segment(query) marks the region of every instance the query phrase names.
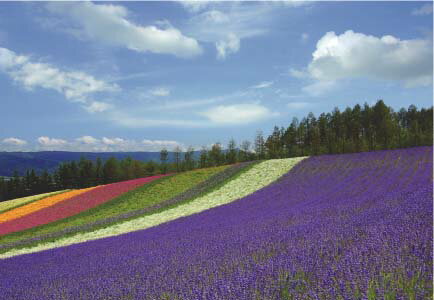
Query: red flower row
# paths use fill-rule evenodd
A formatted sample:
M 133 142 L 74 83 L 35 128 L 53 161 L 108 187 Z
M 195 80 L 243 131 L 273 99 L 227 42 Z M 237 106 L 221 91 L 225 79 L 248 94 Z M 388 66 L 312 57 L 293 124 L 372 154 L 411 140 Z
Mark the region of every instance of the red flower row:
M 105 185 L 94 189 L 66 200 L 13 220 L 0 224 L 0 235 L 5 235 L 14 232 L 20 231 L 52 222 L 72 216 L 89 209 L 111 200 L 114 198 L 139 186 L 151 182 L 165 175 L 157 175 L 159 176 L 154 176 Z

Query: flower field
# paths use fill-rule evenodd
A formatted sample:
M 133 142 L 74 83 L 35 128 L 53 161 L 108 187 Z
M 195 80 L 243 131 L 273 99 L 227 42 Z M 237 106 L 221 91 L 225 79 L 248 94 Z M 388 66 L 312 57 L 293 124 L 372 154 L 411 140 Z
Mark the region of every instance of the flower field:
M 6 223 L 30 214 L 35 213 L 40 210 L 44 209 L 75 197 L 97 188 L 98 187 L 85 188 L 87 189 L 74 190 L 48 197 L 39 200 L 20 207 L 15 208 L 0 214 L 0 227 L 1 229 L 4 225 L 6 229 Z
M 68 218 L 24 231 L 13 234 L 0 237 L 0 251 L 10 248 L 42 241 L 49 239 L 51 240 L 73 232 L 90 231 L 117 222 L 161 210 L 186 201 L 207 192 L 216 185 L 240 172 L 253 163 L 243 163 L 230 166 L 224 166 L 202 169 L 186 172 L 164 177 L 130 191 L 108 202 Z
M 10 210 L 17 207 L 22 206 L 31 202 L 39 200 L 47 197 L 50 196 L 66 192 L 69 190 L 64 190 L 62 191 L 58 191 L 41 194 L 26 197 L 0 202 L 0 213 Z
M 433 299 L 433 225 L 432 221 L 433 177 L 433 147 L 419 147 L 410 149 L 339 155 L 323 155 L 300 160 L 271 160 L 260 163 L 221 187 L 193 201 L 165 211 L 107 228 L 93 237 L 100 238 L 105 234 L 127 232 L 127 228 L 154 227 L 116 236 L 0 260 L 0 289 L 4 299 Z M 1 256 L 4 258 L 26 252 L 22 250 Z
M 34 252 L 88 241 L 122 234 L 155 226 L 178 218 L 188 216 L 218 206 L 231 202 L 252 193 L 261 188 L 271 183 L 287 172 L 295 165 L 304 158 L 293 158 L 289 159 L 278 159 L 265 161 L 255 165 L 244 173 L 211 192 L 188 203 L 156 213 L 148 215 L 100 229 L 88 232 L 78 234 L 51 242 L 44 243 L 35 247 L 12 250 L 0 255 L 0 257 L 7 257 L 21 254 Z
M 47 198 L 41 200 L 19 208 L 17 208 L 21 214 L 16 213 L 12 210 L 0 215 L 0 220 L 8 220 L 3 215 L 10 218 L 9 221 L 3 221 L 0 225 L 0 235 L 4 235 L 9 233 L 18 231 L 49 223 L 61 219 L 71 216 L 106 202 L 126 192 L 139 186 L 150 182 L 161 177 L 163 175 L 155 176 L 115 183 L 97 187 L 72 191 Z M 62 195 L 69 195 L 75 192 L 76 194 L 66 199 L 62 199 Z M 49 201 L 49 198 L 56 197 L 62 200 L 57 201 Z

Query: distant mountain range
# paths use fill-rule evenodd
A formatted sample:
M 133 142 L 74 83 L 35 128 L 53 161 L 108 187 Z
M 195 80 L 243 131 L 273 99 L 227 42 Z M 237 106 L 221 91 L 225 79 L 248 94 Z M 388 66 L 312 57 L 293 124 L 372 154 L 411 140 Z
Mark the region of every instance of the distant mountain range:
M 0 176 L 11 176 L 15 170 L 19 172 L 20 176 L 24 174 L 26 170 L 33 169 L 38 172 L 45 170 L 50 172 L 55 170 L 60 163 L 70 161 L 78 161 L 82 157 L 95 161 L 99 156 L 102 160 L 106 160 L 111 157 L 115 157 L 118 159 L 123 159 L 129 156 L 134 159 L 142 161 L 160 161 L 160 152 L 78 152 L 56 151 L 43 151 L 41 152 L 0 152 Z M 173 153 L 169 151 L 169 161 L 173 161 Z M 199 151 L 195 152 L 195 157 L 199 156 Z

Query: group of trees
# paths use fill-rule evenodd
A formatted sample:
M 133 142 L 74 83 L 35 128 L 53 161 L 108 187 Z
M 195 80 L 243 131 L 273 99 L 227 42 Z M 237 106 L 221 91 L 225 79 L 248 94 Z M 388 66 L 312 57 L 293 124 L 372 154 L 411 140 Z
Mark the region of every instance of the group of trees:
M 82 188 L 132 179 L 150 176 L 160 173 L 160 164 L 152 161 L 144 162 L 127 158 L 120 160 L 113 157 L 105 161 L 98 158 L 96 161 L 81 158 L 78 162 L 74 161 L 63 163 L 50 175 L 46 170 L 40 174 L 36 174 L 34 170 L 28 170 L 24 176 L 20 176 L 16 171 L 11 179 L 0 178 L 0 201 L 59 190 Z M 169 164 L 169 171 L 174 168 Z
M 253 144 L 249 141 L 244 141 L 238 146 L 232 138 L 224 150 L 220 143 L 213 144 L 210 149 L 203 147 L 198 153 L 190 146 L 184 153 L 178 146 L 171 154 L 164 148 L 160 153 L 160 162 L 151 161 L 144 162 L 127 158 L 120 161 L 115 158 L 110 158 L 104 162 L 99 158 L 95 162 L 83 158 L 78 162 L 62 163 L 54 173 L 43 172 L 37 175 L 33 170 L 28 171 L 25 176 L 21 177 L 16 173 L 11 180 L 0 179 L 0 201 L 10 199 L 57 190 L 80 188 L 166 173 L 179 172 L 195 169 L 255 160 L 326 154 L 345 153 L 400 148 L 428 145 L 433 145 L 433 108 L 418 110 L 413 104 L 407 109 L 402 109 L 396 112 L 380 100 L 373 106 L 364 103 L 364 106 L 356 105 L 352 108 L 348 107 L 342 113 L 337 107 L 330 113 L 322 113 L 318 118 L 311 112 L 300 121 L 295 117 L 287 128 L 275 126 L 273 132 L 266 138 L 262 132 L 258 130 Z
M 259 132 L 255 140 L 255 151 L 258 158 L 275 158 L 311 155 L 358 152 L 419 146 L 433 145 L 433 108 L 419 110 L 412 104 L 407 110 L 403 108 L 397 112 L 385 105 L 384 101 L 380 100 L 372 107 L 365 103 L 363 107 L 357 104 L 352 108 L 348 107 L 342 113 L 337 107 L 330 113 L 322 113 L 317 119 L 314 114 L 310 113 L 300 121 L 295 117 L 287 128 L 281 128 L 275 127 L 271 135 L 266 138 Z

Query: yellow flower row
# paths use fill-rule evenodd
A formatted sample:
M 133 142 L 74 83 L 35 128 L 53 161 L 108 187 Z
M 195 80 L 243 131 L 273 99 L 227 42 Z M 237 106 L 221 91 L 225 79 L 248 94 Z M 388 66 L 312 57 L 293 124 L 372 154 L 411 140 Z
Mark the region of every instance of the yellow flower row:
M 14 199 L 1 202 L 0 203 L 0 213 L 2 213 L 8 210 L 10 210 L 19 206 L 24 206 L 22 205 L 27 204 L 30 202 L 36 201 L 47 197 L 65 192 L 69 190 L 64 190 L 62 191 L 58 191 L 41 194 L 30 196 L 19 198 Z
M 45 208 L 51 206 L 55 204 L 69 199 L 75 196 L 82 194 L 97 187 L 93 187 L 89 188 L 69 191 L 64 193 L 54 195 L 42 199 L 14 209 L 5 212 L 0 214 L 0 224 L 5 222 L 10 221 Z

